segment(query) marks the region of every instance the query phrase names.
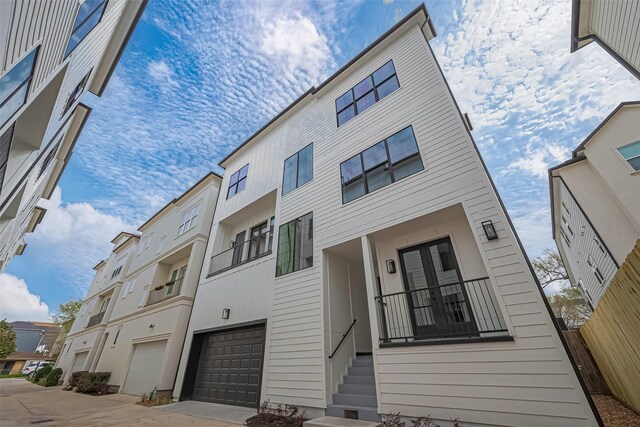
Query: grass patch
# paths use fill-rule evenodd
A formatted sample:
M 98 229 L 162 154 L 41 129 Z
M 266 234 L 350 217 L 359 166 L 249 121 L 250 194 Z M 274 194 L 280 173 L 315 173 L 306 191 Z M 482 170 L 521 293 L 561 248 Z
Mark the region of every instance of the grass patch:
M 26 375 L 21 373 L 17 373 L 19 374 L 2 374 L 0 375 L 0 379 L 11 378 L 21 378 L 26 377 Z

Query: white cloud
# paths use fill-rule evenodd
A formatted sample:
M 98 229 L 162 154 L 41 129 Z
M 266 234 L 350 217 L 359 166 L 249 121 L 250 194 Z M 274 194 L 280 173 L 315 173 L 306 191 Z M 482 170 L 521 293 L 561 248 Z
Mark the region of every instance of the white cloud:
M 162 61 L 151 61 L 148 65 L 148 72 L 151 78 L 157 82 L 162 90 L 165 91 L 171 88 L 176 88 L 180 85 L 174 80 L 174 73 L 173 71 L 166 62 L 161 60 Z
M 39 321 L 45 321 L 49 320 L 49 310 L 48 305 L 41 301 L 39 296 L 30 293 L 26 282 L 22 279 L 10 274 L 4 273 L 0 275 L 0 319 L 7 318 L 8 321 L 24 320 Z
M 540 178 L 547 179 L 548 175 L 548 169 L 552 166 L 569 159 L 570 155 L 570 150 L 566 147 L 554 144 L 548 144 L 536 149 L 532 148 L 529 144 L 526 148 L 525 156 L 517 159 L 510 163 L 506 171 L 517 169 L 530 173 Z

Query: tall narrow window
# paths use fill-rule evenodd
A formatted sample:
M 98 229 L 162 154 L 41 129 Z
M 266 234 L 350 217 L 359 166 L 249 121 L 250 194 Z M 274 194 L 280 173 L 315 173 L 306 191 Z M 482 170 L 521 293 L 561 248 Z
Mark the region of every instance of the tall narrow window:
M 336 110 L 338 127 L 350 120 L 354 117 L 399 88 L 399 83 L 397 77 L 395 68 L 392 60 L 390 60 L 372 74 L 368 76 L 336 100 Z
M 87 83 L 91 74 L 92 69 L 91 71 L 89 71 L 70 93 L 65 104 L 62 115 L 63 117 L 68 112 L 83 93 Z
M 633 143 L 617 149 L 623 157 L 635 171 L 640 171 L 640 141 L 638 141 Z
M 0 79 L 0 127 L 3 127 L 26 102 L 33 74 L 38 49 L 34 49 L 24 58 Z
M 48 152 L 43 161 L 40 167 L 39 173 L 38 174 L 38 178 L 40 178 L 48 166 L 54 158 L 57 152 L 59 146 L 59 142 Z
M 424 168 L 411 125 L 361 153 L 341 163 L 341 175 L 343 203 L 347 203 L 364 195 L 384 187 L 392 183 L 409 176 L 424 169 Z
M 310 213 L 280 226 L 279 231 L 276 268 L 276 276 L 280 276 L 307 268 L 313 266 L 313 213 Z
M 0 188 L 2 188 L 3 183 L 9 156 L 15 125 L 15 122 L 11 127 L 4 132 L 0 137 Z
M 198 213 L 200 208 L 200 203 L 199 203 L 189 209 L 183 214 L 181 218 L 181 222 L 178 231 L 178 236 L 182 235 L 196 226 Z
M 249 165 L 247 164 L 238 171 L 233 174 L 230 179 L 228 192 L 227 195 L 227 200 L 243 190 L 245 188 Z
M 284 167 L 283 187 L 282 194 L 286 194 L 312 180 L 313 178 L 313 144 L 310 144 L 301 150 L 285 160 Z
M 64 55 L 65 59 L 84 39 L 91 31 L 94 28 L 98 25 L 101 20 L 107 5 L 107 0 L 85 0 L 80 6 L 72 30 L 72 32 Z

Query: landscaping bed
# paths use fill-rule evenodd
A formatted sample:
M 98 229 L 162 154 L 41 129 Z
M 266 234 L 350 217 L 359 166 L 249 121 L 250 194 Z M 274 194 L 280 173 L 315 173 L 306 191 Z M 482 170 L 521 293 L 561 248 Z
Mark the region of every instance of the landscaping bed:
M 592 395 L 592 397 L 605 426 L 606 427 L 619 427 L 640 426 L 640 416 L 620 402 L 615 397 L 607 395 Z

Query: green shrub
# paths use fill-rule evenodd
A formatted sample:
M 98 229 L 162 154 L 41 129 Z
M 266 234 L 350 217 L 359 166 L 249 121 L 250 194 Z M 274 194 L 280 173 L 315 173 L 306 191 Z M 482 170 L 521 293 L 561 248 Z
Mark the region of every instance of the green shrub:
M 79 372 L 75 380 L 75 387 L 77 392 L 86 393 L 95 393 L 102 392 L 110 376 L 110 372 Z
M 40 379 L 44 378 L 45 377 L 53 370 L 53 366 L 51 365 L 47 365 L 37 370 L 33 378 L 33 382 L 35 383 L 39 383 Z
M 63 373 L 62 369 L 60 368 L 55 368 L 48 374 L 45 381 L 45 385 L 46 387 L 57 386 Z

